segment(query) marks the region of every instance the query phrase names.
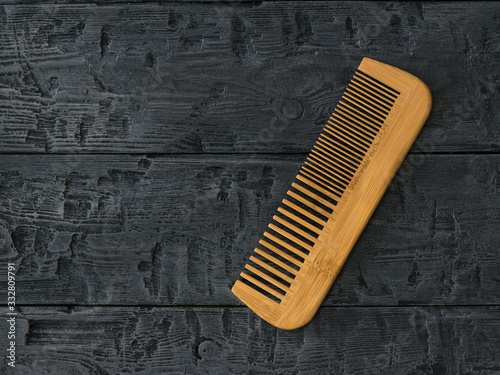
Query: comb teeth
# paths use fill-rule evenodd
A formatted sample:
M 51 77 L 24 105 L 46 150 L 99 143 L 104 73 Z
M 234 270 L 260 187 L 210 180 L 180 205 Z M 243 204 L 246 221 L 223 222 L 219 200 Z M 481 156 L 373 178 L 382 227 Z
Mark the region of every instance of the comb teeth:
M 299 172 L 296 179 L 278 211 L 255 252 L 241 274 L 241 281 L 271 301 L 280 304 L 293 287 L 296 277 L 300 273 L 306 259 L 312 253 L 335 209 L 357 172 L 367 152 L 372 145 L 400 93 L 358 69 L 344 93 L 339 104 L 332 114 L 313 148 Z

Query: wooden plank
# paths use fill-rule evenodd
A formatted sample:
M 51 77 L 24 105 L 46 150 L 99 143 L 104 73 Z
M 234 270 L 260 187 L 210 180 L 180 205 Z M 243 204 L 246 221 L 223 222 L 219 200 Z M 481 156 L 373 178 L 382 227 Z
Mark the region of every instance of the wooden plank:
M 308 152 L 363 56 L 368 56 L 399 67 L 417 76 L 429 85 L 434 97 L 434 109 L 414 150 L 451 152 L 500 151 L 499 79 L 500 43 L 497 20 L 500 14 L 499 3 L 456 4 L 343 2 L 260 2 L 241 4 L 138 4 L 6 5 L 0 8 L 0 152 L 169 153 Z
M 87 308 L 43 307 L 23 308 L 17 322 L 18 332 L 16 373 L 30 375 L 46 373 L 63 374 L 222 374 L 362 374 L 366 373 L 401 374 L 453 374 L 494 375 L 500 371 L 500 346 L 494 345 L 500 334 L 500 307 L 441 307 L 403 308 L 321 308 L 311 323 L 296 331 L 283 331 L 269 325 L 245 308 L 186 308 L 117 308 L 101 307 Z M 7 369 L 4 356 L 0 365 L 3 374 L 15 373 Z M 7 323 L 2 318 L 0 325 L 3 333 Z M 6 348 L 5 338 L 1 335 L 1 347 Z M 478 342 L 492 344 L 476 346 Z
M 19 303 L 24 304 L 231 305 L 239 303 L 230 290 L 288 189 L 303 161 L 303 155 L 178 156 L 163 157 L 92 155 L 4 155 L 0 167 L 0 237 L 1 261 L 14 260 L 18 268 Z M 406 160 L 358 242 L 324 303 L 330 305 L 500 304 L 500 254 L 497 250 L 500 239 L 499 155 L 412 155 Z M 0 289 L 7 287 L 3 279 Z

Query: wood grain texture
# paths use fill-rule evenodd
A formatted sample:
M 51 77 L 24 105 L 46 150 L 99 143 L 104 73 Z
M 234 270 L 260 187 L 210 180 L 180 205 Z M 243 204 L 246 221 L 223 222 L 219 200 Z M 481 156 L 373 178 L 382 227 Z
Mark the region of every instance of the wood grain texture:
M 0 227 L 2 260 L 13 259 L 18 264 L 19 302 L 33 304 L 57 303 L 72 304 L 234 305 L 240 303 L 229 291 L 303 162 L 303 155 L 259 156 L 173 156 L 169 157 L 65 155 L 39 156 L 4 155 L 0 170 Z M 500 304 L 500 255 L 498 251 L 500 215 L 500 157 L 496 155 L 413 155 L 406 159 L 357 244 L 325 301 L 325 305 Z M 6 287 L 3 279 L 0 288 Z
M 496 307 L 436 307 L 394 308 L 322 308 L 310 325 L 295 331 L 283 331 L 269 325 L 246 309 L 158 308 L 105 308 L 24 307 L 18 319 L 22 324 L 17 373 L 27 375 L 39 375 L 45 372 L 57 374 L 124 374 L 129 373 L 145 375 L 176 374 L 211 374 L 215 375 L 236 374 L 405 374 L 412 375 L 442 374 L 496 375 L 499 371 L 500 346 L 494 344 L 500 334 L 500 309 Z M 492 343 L 479 348 L 474 344 L 478 341 Z M 5 364 L 2 358 L 0 369 L 6 371 Z M 0 326 L 3 330 L 5 324 L 2 319 Z
M 499 100 L 500 39 L 498 33 L 500 10 L 498 3 L 467 4 L 395 3 L 319 2 L 311 3 L 266 2 L 239 4 L 170 4 L 5 5 L 0 8 L 0 152 L 215 153 L 260 152 L 308 152 L 361 58 L 368 56 L 402 68 L 428 82 L 434 97 L 434 110 L 420 138 L 436 151 L 500 151 L 499 114 L 495 107 Z M 438 129 L 442 137 L 434 139 Z

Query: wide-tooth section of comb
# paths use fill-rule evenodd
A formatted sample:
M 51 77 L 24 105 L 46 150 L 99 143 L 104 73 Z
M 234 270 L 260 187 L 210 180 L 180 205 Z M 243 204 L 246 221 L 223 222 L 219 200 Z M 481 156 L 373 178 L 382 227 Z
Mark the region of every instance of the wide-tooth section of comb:
M 311 318 L 326 294 L 341 267 L 404 156 L 413 142 L 427 116 L 422 116 L 407 137 L 406 147 L 394 146 L 398 134 L 390 135 L 401 112 L 415 87 L 429 95 L 421 81 L 403 71 L 369 59 L 364 59 L 328 121 L 277 212 L 241 276 L 233 288 L 233 292 L 246 304 L 267 321 L 281 328 L 290 329 L 303 325 Z M 385 181 L 374 183 L 372 187 L 381 186 L 371 200 L 365 204 L 368 215 L 363 214 L 359 222 L 349 229 L 349 223 L 357 218 L 349 217 L 349 207 L 357 209 L 354 195 L 364 194 L 357 187 L 363 185 L 362 190 L 372 188 L 363 184 L 363 177 L 376 178 L 376 171 L 369 170 L 372 164 L 381 169 L 384 160 L 378 161 L 378 149 L 383 147 L 395 149 L 395 160 L 380 178 Z M 353 232 L 345 235 L 341 230 Z M 335 231 L 337 238 L 331 236 Z
M 281 303 L 293 283 L 296 273 L 300 272 L 301 267 L 317 242 L 322 230 L 332 215 L 339 200 L 355 174 L 400 93 L 384 86 L 365 73 L 358 71 L 342 97 L 342 99 L 332 115 L 292 186 L 292 190 L 287 192 L 287 198 L 283 200 L 284 206 L 278 208 L 278 215 L 273 216 L 273 222 L 269 224 L 269 231 L 264 233 L 265 240 L 261 240 L 261 247 L 246 266 L 246 270 L 241 274 L 242 280 L 265 298 Z M 283 263 L 288 265 L 288 277 L 283 271 Z M 267 253 L 269 257 L 263 257 L 263 252 Z

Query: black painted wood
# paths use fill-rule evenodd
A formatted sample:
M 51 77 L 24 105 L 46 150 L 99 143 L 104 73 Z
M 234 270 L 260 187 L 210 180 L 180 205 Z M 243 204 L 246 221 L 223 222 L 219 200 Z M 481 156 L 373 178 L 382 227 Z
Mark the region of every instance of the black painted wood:
M 0 295 L 6 295 L 6 261 L 17 264 L 17 369 L 8 368 L 5 354 L 0 360 L 0 374 L 149 374 L 384 374 L 499 375 L 500 279 L 500 183 L 499 102 L 500 3 L 242 2 L 95 2 L 83 4 L 78 0 L 55 3 L 11 0 L 0 2 L 0 44 Z M 434 105 L 431 117 L 389 188 L 316 317 L 305 328 L 290 332 L 275 329 L 255 316 L 232 295 L 229 290 L 271 218 L 357 65 L 365 55 L 395 65 L 421 77 L 433 91 Z M 0 321 L 0 351 L 6 353 L 7 312 L 3 306 Z
M 18 281 L 23 291 L 19 298 L 21 303 L 185 305 L 234 305 L 240 303 L 230 292 L 230 287 L 236 279 L 294 178 L 303 159 L 302 155 L 264 156 L 178 156 L 150 158 L 139 156 L 21 156 L 3 156 L 4 163 L 1 167 L 0 226 L 4 238 L 3 255 L 19 264 Z M 500 216 L 500 157 L 496 155 L 413 155 L 406 160 L 382 201 L 327 298 L 325 305 L 478 304 L 499 304 L 500 232 L 496 231 Z
M 434 110 L 421 136 L 422 140 L 433 144 L 436 151 L 500 151 L 498 123 L 500 44 L 498 29 L 500 10 L 498 3 L 469 4 L 320 2 L 310 3 L 265 2 L 240 6 L 229 4 L 175 4 L 53 5 L 3 6 L 0 10 L 0 119 L 0 152 L 224 153 L 243 152 L 308 152 L 362 57 L 369 56 L 400 67 L 428 82 L 434 96 Z M 436 132 L 445 135 L 436 140 Z
M 498 340 L 500 311 L 499 307 L 433 307 L 378 308 L 321 308 L 313 321 L 305 327 L 294 331 L 282 331 L 262 321 L 246 309 L 210 308 L 80 308 L 48 307 L 24 308 L 18 324 L 22 335 L 19 347 L 19 374 L 38 375 L 45 372 L 63 374 L 309 374 L 360 374 L 369 373 L 406 374 L 456 374 L 489 375 L 499 374 L 500 346 L 492 344 Z M 485 343 L 478 348 L 477 342 Z M 0 327 L 6 326 L 2 320 Z

